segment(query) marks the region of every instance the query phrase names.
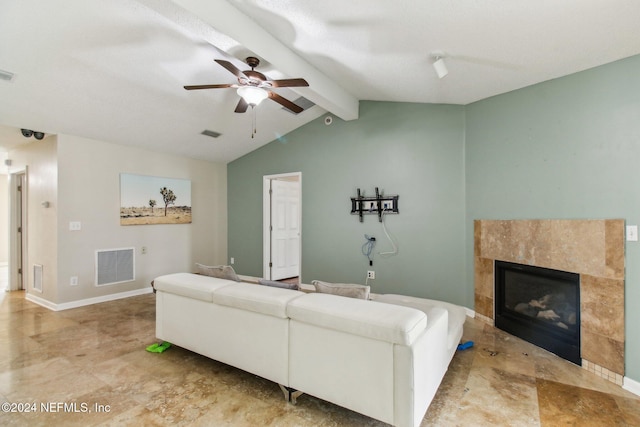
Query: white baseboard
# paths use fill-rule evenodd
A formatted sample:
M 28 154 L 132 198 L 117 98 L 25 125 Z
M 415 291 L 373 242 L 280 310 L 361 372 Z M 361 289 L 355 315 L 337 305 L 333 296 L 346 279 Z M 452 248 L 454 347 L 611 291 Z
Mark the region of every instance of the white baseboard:
M 32 302 L 49 309 L 55 311 L 57 311 L 56 306 L 56 304 L 32 294 L 28 293 L 25 295 L 25 299 Z
M 471 318 L 475 318 L 476 313 L 475 312 L 475 311 L 466 307 L 462 307 L 465 309 L 466 313 L 467 316 Z
M 153 292 L 153 288 L 149 287 L 140 289 L 97 297 L 80 300 L 59 304 L 55 304 L 42 298 L 36 296 L 32 294 L 28 294 L 24 297 L 30 301 L 54 311 L 60 311 L 94 304 L 116 300 L 146 294 Z
M 628 391 L 637 395 L 640 396 L 640 382 L 631 379 L 627 377 L 624 377 L 623 382 L 623 388 Z

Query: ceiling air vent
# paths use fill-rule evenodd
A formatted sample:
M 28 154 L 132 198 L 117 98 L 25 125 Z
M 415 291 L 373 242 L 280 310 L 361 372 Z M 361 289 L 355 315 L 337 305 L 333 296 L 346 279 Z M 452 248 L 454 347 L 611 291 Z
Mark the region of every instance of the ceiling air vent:
M 13 79 L 14 75 L 13 73 L 7 71 L 1 70 L 0 71 L 0 80 L 10 81 Z
M 204 135 L 215 138 L 221 136 L 221 133 L 205 129 L 205 130 L 200 133 L 203 135 Z
M 304 112 L 305 111 L 310 108 L 317 104 L 303 97 L 300 97 L 295 100 L 292 102 L 302 108 Z M 292 114 L 296 114 L 290 110 L 286 108 L 283 107 L 282 109 Z

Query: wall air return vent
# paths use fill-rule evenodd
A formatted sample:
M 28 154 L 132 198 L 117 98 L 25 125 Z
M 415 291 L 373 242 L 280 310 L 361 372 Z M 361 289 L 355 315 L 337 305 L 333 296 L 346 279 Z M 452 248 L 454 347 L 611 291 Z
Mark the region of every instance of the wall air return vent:
M 33 267 L 33 289 L 38 290 L 36 291 L 42 292 L 43 276 L 43 266 L 39 264 L 34 264 Z
M 96 250 L 96 286 L 101 286 L 132 281 L 135 280 L 134 258 L 135 248 L 124 248 L 120 249 Z

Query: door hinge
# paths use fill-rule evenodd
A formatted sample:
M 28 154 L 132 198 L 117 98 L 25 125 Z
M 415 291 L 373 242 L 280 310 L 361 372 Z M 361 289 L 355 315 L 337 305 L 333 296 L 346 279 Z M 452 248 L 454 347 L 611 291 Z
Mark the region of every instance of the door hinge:
M 18 268 L 18 274 L 22 274 L 22 268 Z
M 269 267 L 272 268 L 272 262 L 269 262 Z
M 22 232 L 22 227 L 18 227 L 17 232 L 20 233 Z

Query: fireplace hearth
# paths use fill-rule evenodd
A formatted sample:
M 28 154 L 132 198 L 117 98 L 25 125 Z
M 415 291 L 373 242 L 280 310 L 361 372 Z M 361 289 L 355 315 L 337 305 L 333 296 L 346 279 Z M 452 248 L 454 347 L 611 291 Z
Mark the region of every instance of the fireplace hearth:
M 581 364 L 580 345 L 580 281 L 579 274 L 501 261 L 495 261 L 495 326 L 512 334 L 537 345 L 567 360 L 579 365 Z

